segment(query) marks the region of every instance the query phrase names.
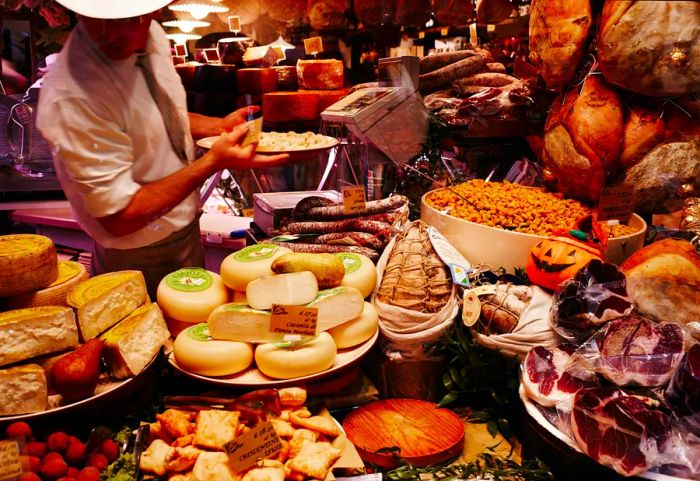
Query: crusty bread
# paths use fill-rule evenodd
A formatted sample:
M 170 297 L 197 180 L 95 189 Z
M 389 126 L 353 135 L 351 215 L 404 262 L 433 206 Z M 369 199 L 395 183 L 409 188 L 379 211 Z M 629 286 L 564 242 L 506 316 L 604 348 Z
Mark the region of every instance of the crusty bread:
M 43 370 L 38 364 L 29 364 L 0 370 L 0 406 L 0 416 L 24 414 L 44 411 L 47 406 L 48 394 L 46 378 Z

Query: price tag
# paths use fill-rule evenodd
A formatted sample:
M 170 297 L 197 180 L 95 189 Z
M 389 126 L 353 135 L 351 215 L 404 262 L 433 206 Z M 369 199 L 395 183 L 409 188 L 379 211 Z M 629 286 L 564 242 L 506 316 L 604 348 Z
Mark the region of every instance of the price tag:
M 431 226 L 428 230 L 428 234 L 431 242 L 438 255 L 442 260 L 450 269 L 454 283 L 461 286 L 466 287 L 470 286 L 468 275 L 471 269 L 471 265 L 449 242 L 438 230 Z
M 481 305 L 477 295 L 472 290 L 468 290 L 464 292 L 462 311 L 462 321 L 465 326 L 470 327 L 474 325 L 479 318 L 481 311 Z
M 282 61 L 286 59 L 285 49 L 284 49 L 280 47 L 272 47 L 277 57 L 277 62 Z
M 16 479 L 21 476 L 23 471 L 20 456 L 20 449 L 19 442 L 15 440 L 7 440 L 5 441 L 0 441 L 0 481 L 7 481 Z
M 616 185 L 604 187 L 601 192 L 598 210 L 598 220 L 602 221 L 614 219 L 624 222 L 628 220 L 634 211 L 635 201 L 635 187 L 633 183 L 625 183 Z
M 316 336 L 318 317 L 318 308 L 302 306 L 298 306 L 278 305 L 276 304 L 272 306 L 270 324 L 270 332 L 273 333 L 289 335 L 312 336 Z
M 447 36 L 449 33 L 449 27 L 443 27 L 445 28 L 441 28 L 441 36 Z
M 363 211 L 366 208 L 365 191 L 363 186 L 343 186 L 342 189 L 344 212 L 347 214 L 351 214 Z
M 244 208 L 242 211 L 243 218 L 244 217 L 254 218 L 254 210 L 251 208 Z
M 315 37 L 304 39 L 304 45 L 306 54 L 311 55 L 315 55 L 324 51 L 323 46 L 322 38 L 319 36 Z
M 225 445 L 224 449 L 229 458 L 229 462 L 233 470 L 238 473 L 243 471 L 253 466 L 260 460 L 272 457 L 282 450 L 282 444 L 271 422 L 267 421 L 254 427 L 249 431 L 239 436 Z
M 471 292 L 473 292 L 476 296 L 489 295 L 495 294 L 497 292 L 496 287 L 495 285 L 482 285 L 484 286 L 479 286 L 472 289 Z
M 235 33 L 237 33 L 241 31 L 240 18 L 239 16 L 229 16 L 228 19 L 229 26 L 229 30 Z
M 473 23 L 469 25 L 469 32 L 470 44 L 474 46 L 478 46 L 478 41 L 477 24 Z
M 492 24 L 488 24 L 487 27 L 487 33 L 494 33 L 496 30 L 496 25 Z
M 425 33 L 424 31 L 420 31 L 418 35 L 419 40 L 420 39 L 424 39 L 425 37 Z

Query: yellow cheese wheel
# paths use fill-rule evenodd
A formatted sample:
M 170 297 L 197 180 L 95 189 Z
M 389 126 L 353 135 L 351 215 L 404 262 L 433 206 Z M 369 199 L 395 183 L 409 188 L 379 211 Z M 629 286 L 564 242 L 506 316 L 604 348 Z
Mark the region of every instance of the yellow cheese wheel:
M 297 346 L 293 349 L 280 347 L 275 344 L 259 344 L 255 351 L 255 361 L 259 370 L 264 374 L 272 378 L 287 379 L 305 376 L 324 371 L 332 366 L 337 353 L 337 349 L 332 337 L 326 332 L 321 332 L 318 336 L 307 343 Z
M 296 92 L 277 92 L 267 93 L 263 95 L 263 117 L 265 121 L 278 122 L 305 121 L 310 121 L 319 118 L 319 96 L 311 93 L 307 93 L 303 91 Z
M 57 305 L 67 305 L 67 296 L 69 292 L 81 282 L 88 278 L 88 274 L 84 265 L 74 261 L 58 261 L 58 277 L 54 282 L 44 289 L 27 294 L 7 298 L 5 304 L 8 309 L 17 309 L 29 307 L 33 307 Z
M 31 234 L 12 235 L 0 236 L 0 297 L 6 297 L 30 293 L 47 287 L 58 278 L 58 261 L 54 244 L 48 237 Z
M 377 281 L 377 271 L 373 262 L 367 257 L 361 254 L 349 253 L 340 253 L 335 254 L 343 262 L 345 273 L 341 282 L 341 286 L 353 287 L 359 290 L 364 298 L 368 297 L 374 289 Z
M 290 249 L 272 244 L 256 244 L 245 248 L 226 257 L 221 264 L 220 273 L 225 285 L 234 290 L 243 292 L 246 291 L 247 284 L 251 281 L 265 275 L 272 275 L 271 265 L 275 259 L 287 253 L 291 253 Z
M 327 331 L 333 338 L 338 349 L 343 349 L 359 345 L 372 337 L 378 328 L 378 314 L 373 304 L 365 302 L 363 311 L 360 317 L 342 324 Z
M 157 291 L 157 301 L 166 316 L 181 322 L 198 323 L 205 322 L 214 309 L 229 302 L 229 292 L 220 275 L 201 268 L 182 268 L 164 277 L 159 284 Z
M 189 372 L 206 376 L 225 376 L 240 372 L 246 369 L 252 364 L 254 353 L 252 345 L 247 343 L 232 341 L 216 340 L 212 339 L 209 333 L 207 324 L 197 324 L 181 332 L 177 337 L 174 343 L 174 356 L 178 365 Z
M 299 60 L 297 63 L 297 75 L 300 88 L 312 90 L 337 90 L 343 88 L 344 78 L 344 63 L 339 60 L 327 59 L 325 60 Z
M 278 80 L 278 90 L 283 91 L 296 91 L 298 88 L 298 82 L 296 68 L 295 66 L 273 66 L 272 69 L 276 72 Z

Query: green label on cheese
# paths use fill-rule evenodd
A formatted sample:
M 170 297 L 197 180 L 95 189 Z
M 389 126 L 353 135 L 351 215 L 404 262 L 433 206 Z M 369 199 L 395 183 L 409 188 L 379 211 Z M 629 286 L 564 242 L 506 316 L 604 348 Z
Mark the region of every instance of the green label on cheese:
M 198 341 L 210 341 L 212 338 L 209 331 L 208 324 L 202 323 L 191 327 L 187 329 L 187 335 L 191 338 Z
M 256 244 L 258 245 L 249 246 L 239 251 L 234 254 L 234 259 L 240 262 L 252 262 L 271 258 L 277 251 L 278 247 L 272 244 Z
M 169 274 L 166 278 L 166 284 L 170 287 L 176 290 L 188 292 L 194 292 L 206 290 L 212 285 L 213 279 L 209 272 L 201 268 L 184 268 Z
M 335 254 L 343 263 L 345 270 L 345 275 L 351 274 L 357 271 L 361 267 L 362 261 L 358 254 L 351 253 L 339 253 Z

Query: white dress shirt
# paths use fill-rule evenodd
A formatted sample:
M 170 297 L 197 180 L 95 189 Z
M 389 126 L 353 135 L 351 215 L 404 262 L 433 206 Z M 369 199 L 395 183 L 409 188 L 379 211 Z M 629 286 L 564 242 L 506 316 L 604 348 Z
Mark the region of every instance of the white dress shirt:
M 182 168 L 183 164 L 173 150 L 161 115 L 149 91 L 142 70 L 135 65 L 136 55 L 122 61 L 110 60 L 101 53 L 82 26 L 78 23 L 58 58 L 44 78 L 39 100 L 37 125 L 54 149 L 54 162 L 59 180 L 81 226 L 96 242 L 106 248 L 123 249 L 137 248 L 155 243 L 190 224 L 200 210 L 199 193 L 195 191 L 169 212 L 149 225 L 129 235 L 115 238 L 105 231 L 97 219 L 119 212 L 128 206 L 132 198 L 142 185 L 157 181 Z M 187 134 L 186 147 L 189 158 L 194 157 L 194 145 L 189 130 L 185 92 L 172 63 L 169 43 L 162 28 L 154 20 L 151 25 L 146 53 L 160 85 L 167 90 L 178 108 Z

